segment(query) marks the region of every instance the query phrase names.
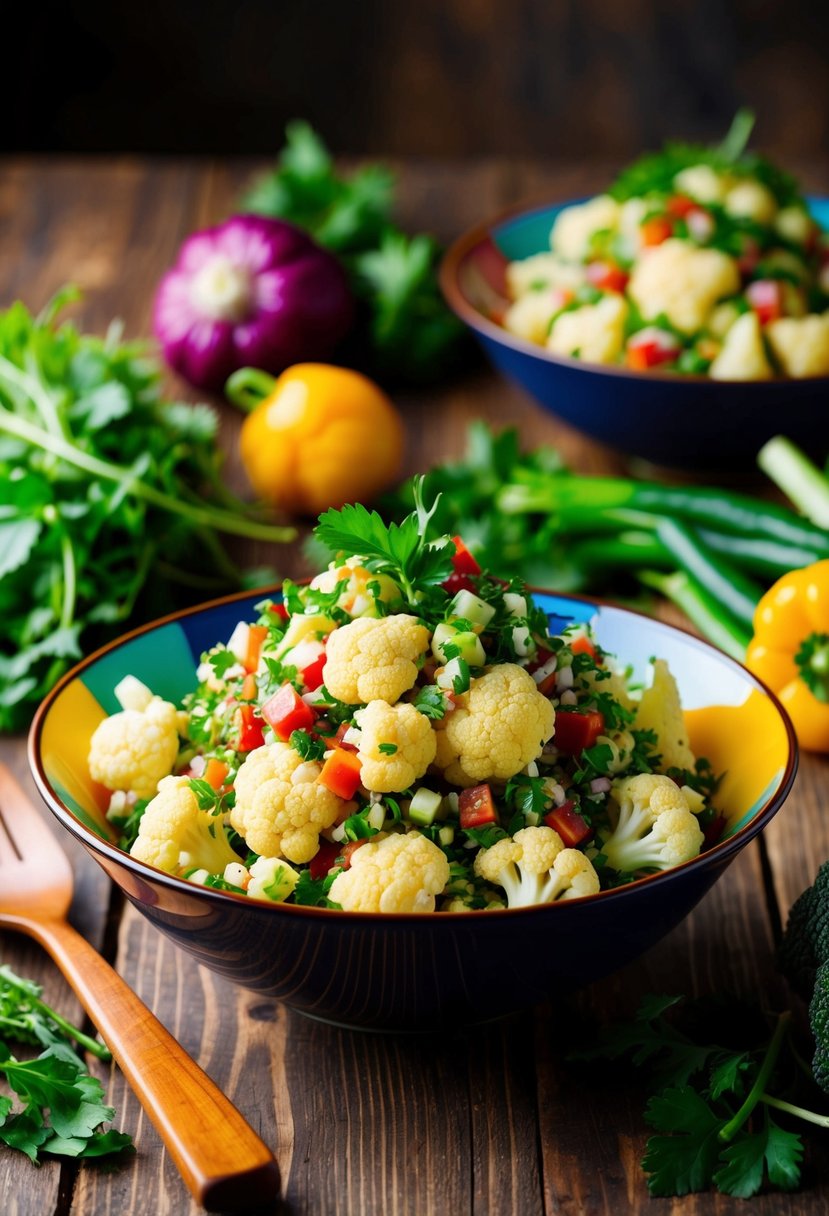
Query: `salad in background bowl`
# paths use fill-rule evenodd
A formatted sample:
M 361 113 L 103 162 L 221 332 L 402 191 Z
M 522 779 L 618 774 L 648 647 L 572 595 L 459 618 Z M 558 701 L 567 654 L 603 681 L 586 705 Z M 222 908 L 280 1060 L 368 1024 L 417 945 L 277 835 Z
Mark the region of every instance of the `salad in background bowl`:
M 788 720 L 757 679 L 702 642 L 632 613 L 504 584 L 476 570 L 466 551 L 447 537 L 424 543 L 428 514 L 421 505 L 408 521 L 388 527 L 360 506 L 324 514 L 318 533 L 338 556 L 330 570 L 305 587 L 285 586 L 285 600 L 235 599 L 163 621 L 88 659 L 42 706 L 30 738 L 32 769 L 47 802 L 144 914 L 207 965 L 315 1017 L 375 1029 L 424 1029 L 497 1017 L 622 966 L 676 925 L 783 802 L 793 779 L 797 754 Z

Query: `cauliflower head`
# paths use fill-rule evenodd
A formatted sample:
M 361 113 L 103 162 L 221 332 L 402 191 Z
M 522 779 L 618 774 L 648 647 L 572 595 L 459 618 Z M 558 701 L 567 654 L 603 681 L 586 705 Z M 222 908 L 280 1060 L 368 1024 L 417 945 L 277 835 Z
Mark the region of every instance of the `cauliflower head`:
M 528 292 L 514 302 L 504 313 L 503 324 L 505 329 L 526 341 L 542 345 L 546 342 L 552 318 L 562 305 L 562 297 L 560 293 L 545 290 Z
M 635 725 L 636 730 L 651 730 L 655 732 L 658 740 L 657 749 L 662 758 L 663 767 L 669 768 L 676 767 L 694 772 L 695 758 L 691 749 L 677 685 L 666 661 L 662 659 L 656 659 L 653 664 L 653 674 L 650 686 L 643 692 L 636 712 Z
M 553 353 L 568 357 L 577 356 L 590 362 L 607 364 L 617 362 L 622 351 L 624 340 L 624 326 L 629 308 L 622 296 L 613 294 L 605 296 L 595 304 L 590 304 L 562 313 L 553 323 L 546 345 Z
M 448 883 L 450 872 L 449 863 L 441 849 L 417 831 L 372 838 L 352 853 L 350 868 L 337 875 L 330 889 L 329 898 L 346 911 L 376 912 L 425 913 L 435 911 L 436 898 Z
M 562 210 L 555 219 L 550 236 L 552 250 L 566 260 L 577 262 L 582 260 L 589 251 L 590 238 L 598 231 L 615 229 L 618 224 L 620 205 L 609 195 L 603 194 L 594 197 L 584 203 L 573 205 Z
M 277 741 L 254 750 L 247 755 L 235 778 L 236 801 L 230 817 L 231 824 L 253 851 L 269 858 L 285 857 L 296 863 L 309 862 L 319 850 L 319 834 L 346 815 L 349 804 L 318 781 L 322 766 L 317 762 L 305 761 L 290 744 Z
M 88 760 L 90 775 L 109 790 L 131 792 L 141 799 L 152 799 L 160 781 L 171 774 L 179 750 L 178 713 L 174 705 L 157 697 L 152 697 L 144 709 L 128 708 L 114 714 L 102 721 L 92 735 Z
M 357 713 L 356 720 L 362 733 L 358 753 L 361 763 L 361 782 L 368 791 L 389 793 L 406 789 L 423 776 L 436 755 L 436 738 L 429 719 L 409 703 L 389 704 L 382 700 L 374 700 Z
M 738 293 L 741 285 L 739 270 L 734 259 L 716 249 L 698 247 L 687 241 L 671 238 L 661 244 L 645 250 L 633 269 L 628 286 L 629 293 L 645 320 L 654 320 L 664 313 L 677 329 L 690 334 L 703 327 L 714 305 L 723 298 Z
M 157 793 L 149 802 L 141 818 L 138 835 L 130 850 L 131 855 L 170 873 L 177 874 L 190 867 L 221 875 L 229 864 L 238 862 L 239 858 L 231 846 L 226 834 L 223 818 L 201 809 L 188 777 L 167 775 L 160 780 Z
M 379 700 L 392 704 L 414 685 L 418 674 L 418 663 L 426 653 L 429 643 L 429 630 L 412 615 L 395 614 L 381 619 L 362 617 L 336 629 L 329 637 L 324 675 L 325 685 L 334 697 L 348 704 L 359 704 Z
M 629 873 L 645 868 L 665 870 L 698 856 L 703 842 L 703 834 L 684 793 L 669 777 L 655 774 L 640 774 L 613 782 L 611 810 L 614 802 L 619 811 L 612 822 L 612 833 L 600 842 L 600 848 L 610 867 L 618 872 Z
M 829 375 L 829 312 L 798 317 L 783 317 L 768 324 L 766 333 L 773 352 L 785 375 L 795 378 Z
M 526 670 L 515 664 L 499 664 L 472 681 L 468 692 L 459 697 L 455 709 L 443 719 L 436 733 L 437 744 L 436 763 L 450 783 L 465 787 L 491 780 L 508 780 L 540 755 L 544 745 L 552 737 L 555 714 L 551 702 L 539 692 L 532 677 Z
M 474 869 L 476 875 L 505 889 L 509 908 L 552 902 L 597 893 L 600 886 L 599 877 L 589 859 L 578 850 L 566 848 L 557 832 L 549 826 L 523 828 L 511 838 L 502 839 L 476 855 Z
M 709 373 L 713 380 L 765 380 L 773 377 L 773 370 L 766 355 L 759 318 L 753 310 L 740 315 L 727 330 L 721 350 L 710 366 Z

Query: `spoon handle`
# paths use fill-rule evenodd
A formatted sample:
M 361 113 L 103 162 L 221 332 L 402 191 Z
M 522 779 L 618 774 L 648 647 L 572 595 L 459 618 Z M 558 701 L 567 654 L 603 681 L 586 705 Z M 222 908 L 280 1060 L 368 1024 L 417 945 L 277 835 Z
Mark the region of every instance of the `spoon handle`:
M 229 1100 L 191 1058 L 111 966 L 66 921 L 40 921 L 4 916 L 5 923 L 12 923 L 39 942 L 53 958 L 101 1034 L 156 1129 L 195 1199 L 209 1211 L 249 1211 L 259 1205 L 276 1202 L 280 1181 L 277 1160 Z

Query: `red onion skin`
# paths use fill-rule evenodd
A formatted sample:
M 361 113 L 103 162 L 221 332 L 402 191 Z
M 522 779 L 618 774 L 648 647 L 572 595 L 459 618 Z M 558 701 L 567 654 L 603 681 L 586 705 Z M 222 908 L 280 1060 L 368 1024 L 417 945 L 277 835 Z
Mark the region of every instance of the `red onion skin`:
M 230 374 L 242 366 L 254 366 L 275 375 L 296 362 L 326 360 L 351 328 L 356 306 L 341 263 L 300 229 L 281 220 L 242 214 L 212 228 L 194 233 L 183 242 L 175 264 L 160 281 L 154 304 L 153 329 L 168 365 L 198 389 L 220 392 Z M 193 296 L 193 282 L 198 272 L 219 257 L 249 277 L 250 297 L 244 316 L 237 320 L 218 319 L 199 307 Z

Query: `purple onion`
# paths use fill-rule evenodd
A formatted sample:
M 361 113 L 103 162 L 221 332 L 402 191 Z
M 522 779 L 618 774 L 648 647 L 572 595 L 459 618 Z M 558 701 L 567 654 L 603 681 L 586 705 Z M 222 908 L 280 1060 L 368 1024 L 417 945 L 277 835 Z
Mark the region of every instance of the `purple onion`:
M 612 783 L 610 779 L 606 777 L 597 777 L 590 781 L 590 789 L 592 793 L 599 794 L 609 792 L 612 787 Z
M 199 389 L 221 390 L 230 374 L 242 366 L 253 366 L 275 375 L 296 362 L 327 359 L 350 329 L 354 315 L 354 300 L 344 271 L 339 262 L 301 230 L 281 220 L 240 214 L 217 226 L 194 233 L 181 246 L 175 266 L 162 278 L 155 298 L 153 328 L 169 366 Z

